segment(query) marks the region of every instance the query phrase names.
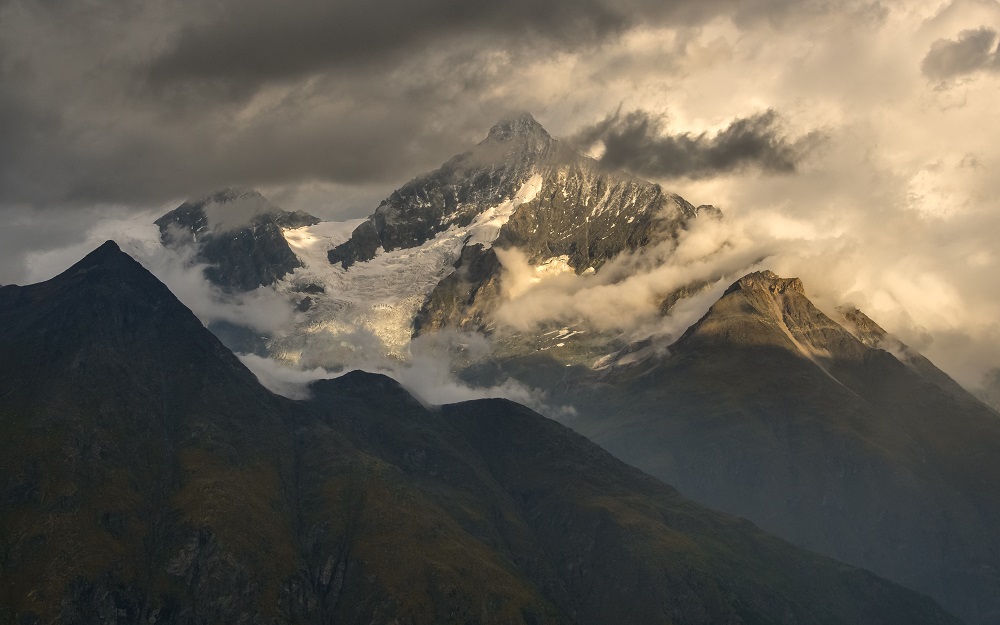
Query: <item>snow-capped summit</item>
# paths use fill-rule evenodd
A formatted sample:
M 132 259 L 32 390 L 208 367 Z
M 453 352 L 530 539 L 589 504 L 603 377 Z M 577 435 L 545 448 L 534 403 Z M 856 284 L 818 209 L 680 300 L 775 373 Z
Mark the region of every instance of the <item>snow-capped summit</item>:
M 356 262 L 371 260 L 379 248 L 386 250 L 419 246 L 440 232 L 452 227 L 466 227 L 485 211 L 515 197 L 532 176 L 556 160 L 560 146 L 528 113 L 498 121 L 490 131 L 488 137 L 471 149 L 450 159 L 438 169 L 411 180 L 384 200 L 366 222 L 361 224 L 348 241 L 329 251 L 329 261 L 348 268 Z
M 441 168 L 410 181 L 383 201 L 373 214 L 355 230 L 349 240 L 329 250 L 329 261 L 349 268 L 355 263 L 371 260 L 380 249 L 387 251 L 418 246 L 450 227 L 465 227 L 491 208 L 514 198 L 534 175 L 542 178 L 538 193 L 509 216 L 496 236 L 503 246 L 521 248 L 531 259 L 541 262 L 550 257 L 569 256 L 569 265 L 578 272 L 597 268 L 614 255 L 675 234 L 678 227 L 699 211 L 681 197 L 666 193 L 657 185 L 621 172 L 608 171 L 551 137 L 529 113 L 522 113 L 499 121 L 492 127 L 486 139 L 472 149 L 450 159 Z

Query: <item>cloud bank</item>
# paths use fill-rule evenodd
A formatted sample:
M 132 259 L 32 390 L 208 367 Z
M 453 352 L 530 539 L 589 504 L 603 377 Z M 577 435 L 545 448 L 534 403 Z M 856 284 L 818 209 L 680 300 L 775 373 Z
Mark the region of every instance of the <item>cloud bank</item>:
M 330 362 L 341 362 L 342 366 L 332 369 L 321 367 L 305 369 L 252 354 L 238 354 L 241 361 L 257 376 L 259 381 L 272 392 L 294 399 L 305 399 L 309 397 L 309 383 L 319 379 L 333 378 L 356 369 L 388 375 L 397 381 L 425 405 L 433 406 L 476 399 L 503 397 L 518 402 L 550 417 L 569 417 L 576 413 L 572 407 L 551 404 L 543 392 L 511 379 L 492 386 L 473 386 L 460 381 L 453 373 L 457 359 L 465 363 L 488 357 L 491 350 L 488 340 L 481 335 L 446 331 L 417 339 L 411 344 L 411 358 L 406 362 L 380 357 L 375 350 L 357 349 L 355 358 L 343 361 L 341 352 L 330 358 Z
M 921 64 L 921 70 L 927 77 L 936 80 L 945 80 L 982 70 L 991 71 L 1000 71 L 1000 60 L 998 60 L 996 42 L 998 34 L 996 30 L 985 26 L 980 28 L 961 31 L 956 39 L 940 39 L 934 42 Z
M 583 129 L 569 141 L 585 152 L 600 149 L 599 161 L 607 167 L 626 170 L 651 178 L 673 178 L 680 177 L 703 178 L 746 169 L 758 170 L 767 174 L 794 173 L 798 164 L 820 141 L 822 136 L 817 130 L 804 137 L 792 139 L 786 136 L 777 112 L 770 109 L 765 112 L 734 120 L 725 128 L 713 134 L 707 132 L 668 134 L 666 117 L 641 110 L 632 111 L 626 114 L 617 111 L 600 122 Z

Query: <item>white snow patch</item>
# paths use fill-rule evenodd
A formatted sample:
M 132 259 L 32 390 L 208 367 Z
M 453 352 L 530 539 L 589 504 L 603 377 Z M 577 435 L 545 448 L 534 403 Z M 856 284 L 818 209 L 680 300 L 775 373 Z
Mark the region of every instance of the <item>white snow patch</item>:
M 481 213 L 468 228 L 469 244 L 482 244 L 485 248 L 489 248 L 499 235 L 500 230 L 507 222 L 517 208 L 523 204 L 534 200 L 541 188 L 543 181 L 542 175 L 535 174 L 523 185 L 514 198 Z
M 367 219 L 362 218 L 340 222 L 321 222 L 312 226 L 293 229 L 284 229 L 283 233 L 286 240 L 295 253 L 301 258 L 306 255 L 325 258 L 327 250 L 348 240 L 355 229 Z
M 513 198 L 483 212 L 467 227 L 452 226 L 418 247 L 385 251 L 380 249 L 371 261 L 354 263 L 348 270 L 328 262 L 327 252 L 347 240 L 363 219 L 346 222 L 328 222 L 284 232 L 287 241 L 305 266 L 296 270 L 275 287 L 295 301 L 310 297 L 310 306 L 292 332 L 275 340 L 272 351 L 286 355 L 289 362 L 306 367 L 343 365 L 353 361 L 361 346 L 400 360 L 407 360 L 413 321 L 426 298 L 438 283 L 455 270 L 453 266 L 464 245 L 480 244 L 488 248 L 497 238 L 500 230 L 519 206 L 534 199 L 541 188 L 543 180 L 537 173 L 527 181 Z M 309 284 L 323 287 L 324 293 L 307 293 L 303 291 Z

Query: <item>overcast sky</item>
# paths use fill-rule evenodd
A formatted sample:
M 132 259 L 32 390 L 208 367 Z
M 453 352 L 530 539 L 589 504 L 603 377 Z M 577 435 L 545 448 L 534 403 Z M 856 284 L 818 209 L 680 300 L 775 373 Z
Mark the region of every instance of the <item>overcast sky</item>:
M 771 236 L 797 242 L 794 250 L 774 257 L 774 270 L 802 276 L 811 295 L 828 305 L 850 299 L 969 384 L 986 368 L 1000 365 L 1000 267 L 995 243 L 1000 231 L 1000 118 L 993 108 L 1000 90 L 1000 4 L 991 0 L 920 1 L 808 0 L 552 0 L 548 2 L 459 0 L 314 0 L 277 3 L 263 0 L 0 0 L 0 283 L 45 279 L 108 232 L 147 225 L 149 220 L 185 199 L 235 184 L 259 188 L 278 204 L 332 218 L 364 217 L 395 187 L 480 140 L 494 121 L 509 111 L 528 109 L 549 131 L 613 165 L 660 183 L 696 204 L 715 203 L 745 232 L 765 222 Z

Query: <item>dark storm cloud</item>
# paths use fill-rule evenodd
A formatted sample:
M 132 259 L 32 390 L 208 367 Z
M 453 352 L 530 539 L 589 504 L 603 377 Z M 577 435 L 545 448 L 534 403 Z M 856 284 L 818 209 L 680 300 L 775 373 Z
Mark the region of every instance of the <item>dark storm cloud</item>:
M 285 3 L 263 2 L 240 2 L 234 6 L 221 6 L 221 12 L 200 24 L 183 29 L 165 53 L 150 64 L 149 76 L 154 83 L 165 84 L 187 81 L 220 81 L 249 85 L 276 80 L 285 80 L 324 69 L 385 61 L 458 36 L 498 38 L 509 44 L 530 44 L 551 43 L 561 48 L 588 45 L 624 28 L 629 19 L 618 10 L 598 0 L 556 0 L 541 3 L 528 0 L 497 2 L 490 0 L 347 0 L 338 2 L 300 1 Z
M 946 80 L 982 70 L 995 71 L 1000 70 L 1000 62 L 996 45 L 997 31 L 986 26 L 975 29 L 962 31 L 956 39 L 940 39 L 934 42 L 921 64 L 921 69 L 924 75 L 933 80 Z
M 0 181 L 5 187 L 13 182 L 7 179 L 12 176 L 19 159 L 30 145 L 41 137 L 56 130 L 58 123 L 57 119 L 36 109 L 5 87 L 0 74 Z
M 669 134 L 666 129 L 666 119 L 641 110 L 627 113 L 615 112 L 604 120 L 580 131 L 571 141 L 585 151 L 599 143 L 605 147 L 600 162 L 608 167 L 625 169 L 637 174 L 654 178 L 702 178 L 751 168 L 770 173 L 792 173 L 811 148 L 822 138 L 817 132 L 795 140 L 785 136 L 778 114 L 772 110 L 734 121 L 726 128 L 714 134 L 706 133 L 695 134 L 689 133 Z
M 70 107 L 65 102 L 23 97 L 5 81 L 0 88 L 0 203 L 50 206 L 113 203 L 145 204 L 205 194 L 229 185 L 250 186 L 289 184 L 311 179 L 350 185 L 381 185 L 385 194 L 411 175 L 434 166 L 484 136 L 493 118 L 511 105 L 474 94 L 494 80 L 488 62 L 475 53 L 457 52 L 400 63 L 399 67 L 371 77 L 345 71 L 296 87 L 247 116 L 244 104 L 205 97 L 189 98 L 179 103 L 163 97 L 159 102 L 142 94 L 105 105 L 107 84 L 77 84 Z M 461 111 L 462 104 L 476 103 L 473 111 Z M 31 80 L 22 91 L 30 94 Z
M 109 203 L 147 206 L 228 186 L 289 185 L 315 180 L 344 185 L 384 185 L 386 193 L 409 177 L 433 167 L 481 138 L 501 113 L 527 108 L 544 120 L 560 94 L 538 92 L 545 75 L 529 73 L 565 52 L 595 54 L 635 26 L 695 26 L 722 14 L 741 24 L 779 21 L 823 9 L 821 0 L 573 0 L 490 2 L 483 0 L 362 0 L 270 2 L 259 0 L 66 1 L 0 0 L 0 206 L 74 206 Z M 594 87 L 594 77 L 581 76 L 580 88 Z
M 334 68 L 391 63 L 455 39 L 475 40 L 479 45 L 540 54 L 591 47 L 634 26 L 662 25 L 685 26 L 698 25 L 718 15 L 729 15 L 737 24 L 749 25 L 759 21 L 782 22 L 790 15 L 815 14 L 829 9 L 822 0 L 554 0 L 539 2 L 532 0 L 420 0 L 341 0 L 337 2 L 306 0 L 278 3 L 261 0 L 222 0 L 209 12 L 180 30 L 163 52 L 149 63 L 145 73 L 155 90 L 184 84 L 225 84 L 231 96 L 245 96 L 267 82 L 288 80 Z M 879 2 L 852 2 L 841 10 L 882 15 Z

